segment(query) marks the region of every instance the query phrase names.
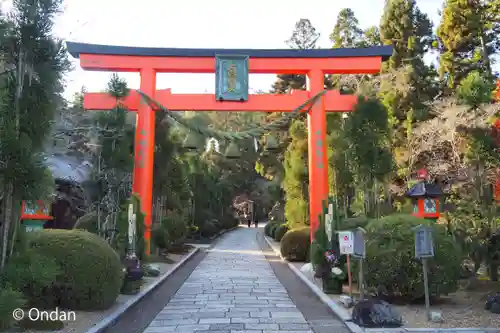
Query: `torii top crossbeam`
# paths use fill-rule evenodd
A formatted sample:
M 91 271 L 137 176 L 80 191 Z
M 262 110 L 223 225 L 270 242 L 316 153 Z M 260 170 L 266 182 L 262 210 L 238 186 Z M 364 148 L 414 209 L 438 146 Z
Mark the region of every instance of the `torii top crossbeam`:
M 364 48 L 349 48 L 327 49 L 297 50 L 289 49 L 283 50 L 261 49 L 189 49 L 167 48 L 137 47 L 102 45 L 67 42 L 68 51 L 75 58 L 79 58 L 81 67 L 86 70 L 125 72 L 138 72 L 143 68 L 150 67 L 155 68 L 157 73 L 215 73 L 215 55 L 245 55 L 249 57 L 249 73 L 260 74 L 306 74 L 315 69 L 320 70 L 325 74 L 375 74 L 379 72 L 381 60 L 385 60 L 392 55 L 392 46 L 379 46 Z
M 379 72 L 382 62 L 392 55 L 392 46 L 380 46 L 364 48 L 297 50 L 213 49 L 184 49 L 116 46 L 87 44 L 67 42 L 67 49 L 72 56 L 80 59 L 80 65 L 84 70 L 122 72 L 139 72 L 141 76 L 140 90 L 171 110 L 218 111 L 290 111 L 324 90 L 324 74 L 374 74 Z M 352 110 L 357 100 L 355 96 L 342 95 L 335 91 L 328 91 L 313 105 L 308 114 L 309 148 L 309 193 L 311 237 L 318 225 L 318 218 L 322 211 L 322 202 L 328 198 L 329 191 L 326 146 L 326 112 L 344 112 Z M 137 93 L 131 93 L 124 101 L 125 106 L 137 113 L 133 191 L 140 196 L 142 209 L 145 215 L 146 230 L 145 234 L 146 248 L 149 249 L 149 228 L 151 224 L 155 117 L 150 105 L 141 102 Z M 216 94 L 172 94 L 170 90 L 156 90 L 156 73 L 216 73 Z M 265 94 L 261 95 L 248 95 L 248 73 L 263 74 L 302 74 L 308 77 L 308 91 L 295 91 L 288 95 Z M 117 102 L 105 94 L 87 93 L 84 98 L 85 109 L 104 110 L 112 109 Z

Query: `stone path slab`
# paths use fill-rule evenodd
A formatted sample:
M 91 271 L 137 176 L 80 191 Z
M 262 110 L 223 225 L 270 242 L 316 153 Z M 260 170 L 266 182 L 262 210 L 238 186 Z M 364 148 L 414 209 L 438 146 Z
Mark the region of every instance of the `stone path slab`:
M 261 250 L 257 240 L 255 230 L 241 228 L 229 234 L 216 245 L 189 277 L 175 295 L 145 330 L 144 333 L 178 332 L 235 333 L 312 333 L 313 331 L 301 312 L 297 308 L 276 276 Z

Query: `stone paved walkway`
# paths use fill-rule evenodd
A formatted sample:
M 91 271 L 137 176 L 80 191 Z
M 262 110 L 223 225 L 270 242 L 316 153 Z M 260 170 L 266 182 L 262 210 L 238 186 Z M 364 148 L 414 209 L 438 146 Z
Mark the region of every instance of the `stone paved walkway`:
M 184 333 L 190 332 L 231 333 L 282 333 L 287 332 L 300 333 L 313 332 L 302 314 L 289 297 L 286 290 L 278 280 L 259 247 L 254 229 L 239 228 L 222 239 L 193 272 L 171 300 L 156 317 L 143 333 L 179 332 Z

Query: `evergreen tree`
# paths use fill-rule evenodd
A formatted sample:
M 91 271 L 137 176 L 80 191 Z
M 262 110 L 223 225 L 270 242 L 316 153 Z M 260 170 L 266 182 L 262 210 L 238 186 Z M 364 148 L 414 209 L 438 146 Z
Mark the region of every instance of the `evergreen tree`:
M 312 24 L 309 19 L 302 18 L 296 23 L 291 36 L 285 43 L 292 49 L 302 50 L 313 49 L 317 48 L 316 44 L 320 36 L 316 29 Z M 306 75 L 286 74 L 280 74 L 277 81 L 273 84 L 271 92 L 274 93 L 288 93 L 291 89 L 300 90 L 304 90 L 306 85 Z
M 371 26 L 363 31 L 362 37 L 357 47 L 382 46 L 382 42 L 380 34 L 380 29 L 376 26 Z
M 333 48 L 350 48 L 362 46 L 363 42 L 363 32 L 359 26 L 359 22 L 354 13 L 350 8 L 345 8 L 340 10 L 333 31 L 330 35 L 330 39 L 333 43 Z M 358 85 L 363 76 L 364 75 L 329 75 L 328 77 L 332 87 L 347 93 L 355 93 L 358 89 Z
M 415 0 L 386 0 L 383 15 L 381 19 L 380 29 L 381 39 L 384 44 L 393 46 L 393 54 L 383 67 L 379 96 L 389 112 L 389 122 L 393 132 L 393 149 L 398 150 L 400 146 L 406 152 L 411 135 L 413 124 L 417 121 L 428 119 L 431 115 L 425 102 L 431 101 L 438 92 L 435 78 L 437 74 L 434 68 L 425 65 L 423 57 L 432 44 L 433 39 L 432 30 L 432 24 L 426 14 L 422 13 L 417 6 Z M 407 174 L 406 165 L 407 161 L 403 159 L 398 162 L 400 170 L 403 174 Z M 409 152 L 403 156 L 411 156 L 411 152 Z
M 288 133 L 281 133 L 279 137 L 279 141 L 288 143 L 278 155 L 278 159 L 283 161 L 283 172 L 282 187 L 285 193 L 285 215 L 288 223 L 293 226 L 308 224 L 308 195 L 307 184 L 308 180 L 307 157 L 308 142 L 307 137 L 307 132 L 304 118 L 300 118 L 292 121 Z M 296 24 L 291 37 L 286 43 L 293 49 L 313 49 L 317 47 L 316 43 L 320 35 L 319 34 L 308 19 L 300 19 Z M 286 93 L 291 89 L 297 89 L 304 90 L 306 87 L 306 75 L 278 75 L 278 81 L 273 85 L 272 92 L 277 93 Z M 280 117 L 281 113 L 275 113 L 270 115 L 270 120 L 276 117 Z M 325 78 L 325 84 L 329 80 Z
M 380 185 L 387 181 L 387 177 L 392 170 L 392 153 L 390 147 L 390 135 L 387 110 L 384 105 L 375 99 L 369 99 L 365 101 L 360 100 L 356 106 L 355 110 L 346 120 L 345 125 L 342 130 L 342 135 L 349 149 L 346 150 L 349 167 L 353 175 L 353 180 L 362 194 L 364 205 L 363 213 L 367 216 L 372 217 L 380 217 L 381 212 L 379 202 Z
M 437 32 L 439 38 L 440 60 L 439 72 L 448 87 L 455 88 L 466 75 L 475 70 L 479 70 L 488 76 L 492 76 L 491 62 L 490 57 L 498 48 L 500 39 L 499 16 L 498 11 L 500 7 L 498 0 L 447 0 L 444 5 L 441 22 Z
M 48 192 L 52 192 L 53 188 L 47 188 L 48 173 L 45 165 L 42 151 L 47 137 L 50 133 L 55 110 L 62 105 L 61 93 L 63 89 L 62 78 L 70 66 L 63 44 L 52 35 L 55 15 L 60 11 L 62 0 L 14 0 L 11 15 L 0 18 L 0 57 L 4 71 L 0 77 L 0 182 L 3 187 L 3 215 L 1 233 L 1 258 L 0 269 L 6 262 L 9 234 L 16 234 L 19 223 L 20 204 L 22 200 L 41 199 Z
M 105 218 L 98 221 L 99 231 L 105 233 L 116 228 L 119 216 L 120 210 L 125 201 L 129 198 L 132 192 L 132 172 L 134 163 L 133 150 L 133 146 L 135 130 L 133 124 L 127 122 L 128 111 L 121 106 L 118 101 L 127 95 L 129 91 L 125 80 L 113 74 L 108 84 L 107 92 L 117 99 L 117 105 L 113 110 L 107 111 L 99 111 L 95 116 L 93 129 L 98 132 L 98 138 L 96 144 L 96 153 L 93 157 L 93 165 L 95 166 L 94 175 L 99 181 L 106 184 L 107 190 L 100 193 L 103 195 L 99 197 L 95 209 L 104 213 L 98 215 Z
M 259 158 L 256 164 L 255 169 L 261 174 L 279 183 L 283 180 L 285 171 L 283 167 L 284 159 L 284 154 L 288 145 L 289 137 L 287 132 L 283 131 L 275 133 L 280 146 L 275 154 L 271 154 L 263 153 Z M 290 48 L 302 50 L 317 48 L 316 43 L 320 36 L 316 29 L 312 24 L 309 19 L 300 19 L 295 25 L 290 38 L 285 42 Z M 272 86 L 270 93 L 284 94 L 289 93 L 291 89 L 302 90 L 306 89 L 306 75 L 283 74 L 279 74 L 275 83 Z M 280 112 L 272 112 L 267 115 L 266 122 L 270 122 L 284 115 Z M 325 77 L 325 83 L 329 81 Z M 300 121 L 304 121 L 303 117 Z
M 342 47 L 344 48 L 355 47 L 359 46 L 362 38 L 363 32 L 359 27 L 359 22 L 351 8 L 344 8 L 338 13 L 337 20 L 332 33 L 330 35 L 330 39 L 333 43 L 333 48 L 338 48 Z
M 303 121 L 294 121 L 289 130 L 291 141 L 285 154 L 285 160 L 284 164 L 285 170 L 285 177 L 283 181 L 283 188 L 285 192 L 285 215 L 287 224 L 291 227 L 295 227 L 309 224 L 308 203 L 309 192 L 308 187 L 308 152 L 307 148 L 308 142 L 307 137 L 307 129 Z
M 393 54 L 388 64 L 393 69 L 397 69 L 406 64 L 410 64 L 414 66 L 419 65 L 422 60 L 421 58 L 432 44 L 432 24 L 427 15 L 421 12 L 418 7 L 415 0 L 386 0 L 383 15 L 381 19 L 380 28 L 381 39 L 385 45 L 392 45 L 394 49 Z

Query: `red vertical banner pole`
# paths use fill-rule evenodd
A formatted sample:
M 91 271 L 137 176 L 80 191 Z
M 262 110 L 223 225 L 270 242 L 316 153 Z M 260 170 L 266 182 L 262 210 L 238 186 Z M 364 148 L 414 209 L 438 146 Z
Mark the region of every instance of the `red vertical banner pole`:
M 144 236 L 145 242 L 145 250 L 146 254 L 150 255 L 150 241 L 152 217 L 153 168 L 154 164 L 155 128 L 155 114 L 151 107 L 146 103 L 142 101 L 138 107 L 136 124 L 135 143 L 134 171 L 133 180 L 133 192 L 137 194 L 141 201 L 141 210 L 145 216 L 144 220 L 145 228 Z M 151 68 L 145 68 L 140 71 L 141 79 L 140 90 L 149 96 L 153 97 L 156 89 L 156 72 Z
M 309 168 L 309 198 L 310 238 L 312 243 L 315 232 L 319 225 L 319 216 L 323 211 L 323 201 L 328 200 L 328 166 L 327 153 L 326 130 L 326 113 L 323 95 L 312 107 L 308 115 L 308 146 Z M 308 84 L 308 89 L 312 97 L 324 90 L 324 73 L 320 70 L 312 70 L 307 74 Z

